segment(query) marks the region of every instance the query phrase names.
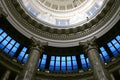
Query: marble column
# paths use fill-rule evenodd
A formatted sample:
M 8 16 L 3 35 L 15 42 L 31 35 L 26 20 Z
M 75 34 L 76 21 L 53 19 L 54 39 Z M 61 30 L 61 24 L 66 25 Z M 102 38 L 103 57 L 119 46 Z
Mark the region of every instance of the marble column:
M 40 56 L 43 52 L 43 47 L 44 49 L 43 45 L 44 47 L 44 43 L 42 43 L 32 38 L 32 43 L 33 41 L 32 47 L 31 47 L 29 52 L 30 52 L 28 60 L 24 67 L 23 71 L 21 71 L 20 75 L 19 75 L 17 80 L 32 80 L 32 79 L 34 76 L 35 72 L 37 68 L 38 62 L 39 62 Z
M 9 78 L 11 71 L 9 70 L 7 70 L 1 80 L 9 80 Z
M 107 71 L 104 67 L 104 65 L 99 55 L 98 49 L 94 41 L 94 39 L 86 42 L 80 42 L 80 44 L 83 48 L 85 51 L 85 52 L 87 55 L 89 59 L 92 66 L 94 76 L 94 80 L 112 80 L 109 73 Z
M 112 79 L 113 80 L 115 80 L 114 75 L 111 73 L 110 75 Z
M 118 72 L 119 72 L 119 76 L 120 74 L 120 68 Z

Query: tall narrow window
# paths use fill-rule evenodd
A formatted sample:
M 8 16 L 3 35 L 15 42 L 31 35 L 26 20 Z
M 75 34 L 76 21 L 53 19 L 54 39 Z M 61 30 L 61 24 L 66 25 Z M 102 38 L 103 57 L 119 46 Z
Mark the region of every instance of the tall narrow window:
M 62 71 L 66 71 L 66 57 L 61 57 L 61 69 Z
M 118 54 L 118 52 L 113 45 L 109 42 L 108 44 L 107 44 L 114 56 L 117 56 Z
M 114 39 L 111 41 L 112 43 L 119 52 L 120 52 L 120 44 Z
M 120 43 L 120 36 L 118 36 L 120 35 L 116 36 L 116 40 Z
M 4 30 L 0 28 L 0 35 L 3 31 Z
M 0 36 L 0 42 L 4 39 L 5 39 L 5 38 L 7 35 L 7 33 L 3 32 Z M 1 45 L 2 44 L 0 44 L 0 45 Z
M 82 67 L 84 70 L 87 69 L 86 61 L 84 55 L 85 54 L 81 54 L 80 56 Z
M 0 47 L 2 49 L 7 45 L 10 40 L 10 37 L 8 36 L 1 42 Z
M 13 46 L 10 42 L 4 49 L 4 50 L 7 54 Z M 9 42 L 12 38 L 10 36 L 7 41 Z
M 70 71 L 72 70 L 72 67 L 71 56 L 67 56 L 67 70 Z
M 26 63 L 28 59 L 29 55 L 30 54 L 25 54 L 25 55 L 22 61 L 24 63 Z
M 60 70 L 60 56 L 56 56 L 56 61 L 55 66 L 55 70 L 58 71 Z
M 78 70 L 77 59 L 76 61 L 76 56 L 72 56 L 72 61 L 73 65 L 71 66 L 73 66 L 73 70 Z
M 91 66 L 90 62 L 88 58 L 86 58 L 86 60 L 88 68 L 89 70 L 91 67 Z
M 55 60 L 55 56 L 51 56 L 50 64 L 49 69 L 50 70 L 54 70 Z
M 14 45 L 12 49 L 10 50 L 9 54 L 10 56 L 14 56 L 14 55 L 18 49 L 20 45 L 20 44 L 15 41 L 14 43 L 14 40 L 10 42 L 12 43 L 10 44 Z M 16 43 L 15 44 L 15 42 L 16 42 Z
M 24 47 L 18 56 L 17 58 L 20 62 L 22 60 L 27 50 L 27 49 L 28 48 Z
M 108 54 L 104 48 L 105 47 L 100 47 L 100 50 L 105 60 L 105 61 L 109 61 L 110 59 L 109 55 Z
M 45 54 L 43 54 L 43 56 L 41 60 L 40 69 L 44 69 L 46 64 L 47 55 Z
M 99 54 L 102 61 L 102 62 L 106 62 L 105 61 L 102 54 Z

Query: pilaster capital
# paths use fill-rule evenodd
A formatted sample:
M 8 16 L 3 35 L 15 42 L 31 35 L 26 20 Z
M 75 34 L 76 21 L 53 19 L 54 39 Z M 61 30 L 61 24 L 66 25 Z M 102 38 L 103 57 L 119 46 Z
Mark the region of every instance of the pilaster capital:
M 96 37 L 92 38 L 92 39 L 85 42 L 80 42 L 79 44 L 83 49 L 83 51 L 84 49 L 86 54 L 89 50 L 93 49 L 97 49 L 95 50 L 99 49 L 97 47 L 96 41 L 95 43 L 96 39 Z
M 31 41 L 32 43 L 30 47 L 31 51 L 32 49 L 36 49 L 40 51 L 41 53 L 43 50 L 45 45 L 46 47 L 48 44 L 48 42 L 41 42 L 32 37 L 31 36 Z

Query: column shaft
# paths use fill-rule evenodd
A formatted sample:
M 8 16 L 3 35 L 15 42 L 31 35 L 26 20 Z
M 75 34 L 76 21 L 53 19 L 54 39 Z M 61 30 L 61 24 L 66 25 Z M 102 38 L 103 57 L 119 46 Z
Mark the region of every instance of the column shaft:
M 120 68 L 119 70 L 119 76 L 120 74 Z
M 112 79 L 112 80 L 116 80 L 115 79 L 112 73 L 110 75 Z
M 95 80 L 111 80 L 109 73 L 105 70 L 104 66 L 101 60 L 98 52 L 95 48 L 92 48 L 88 50 L 88 57 L 91 63 L 93 69 L 94 75 Z
M 9 80 L 9 78 L 11 71 L 9 70 L 7 70 L 1 80 Z
M 95 41 L 94 43 L 95 39 L 94 37 L 92 40 L 85 42 L 80 43 L 81 46 L 82 44 L 84 51 L 85 49 L 85 52 L 87 55 L 89 59 L 92 66 L 94 76 L 94 80 L 111 80 L 111 79 L 110 75 L 104 67 L 104 65 L 99 55 L 99 54 Z
M 32 80 L 33 77 L 35 73 L 35 69 L 37 68 L 38 60 L 39 62 L 40 54 L 43 52 L 41 51 L 36 47 L 32 47 L 34 48 L 31 48 L 30 54 L 27 62 L 25 65 L 24 69 L 23 70 L 18 77 L 18 80 Z

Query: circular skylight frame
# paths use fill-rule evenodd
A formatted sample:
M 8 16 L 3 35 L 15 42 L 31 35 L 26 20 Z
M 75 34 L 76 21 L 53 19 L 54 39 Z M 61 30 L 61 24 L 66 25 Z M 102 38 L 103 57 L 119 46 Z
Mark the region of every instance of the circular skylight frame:
M 51 28 L 64 29 L 75 28 L 79 26 L 83 26 L 82 25 L 87 23 L 91 21 L 93 19 L 101 12 L 108 0 L 86 0 L 86 3 L 82 3 L 85 5 L 81 5 L 73 9 L 67 10 L 54 10 L 46 8 L 47 7 L 42 5 L 44 4 L 42 4 L 38 6 L 37 4 L 35 5 L 36 2 L 33 1 L 39 1 L 37 0 L 20 0 L 22 1 L 18 1 L 27 14 L 31 16 L 31 18 L 32 18 L 38 22 L 39 23 L 43 25 Z M 88 8 L 87 8 L 88 6 L 92 6 Z M 31 3 L 32 7 L 30 5 Z M 26 2 L 29 1 L 28 3 Z M 38 12 L 35 11 L 40 11 Z

